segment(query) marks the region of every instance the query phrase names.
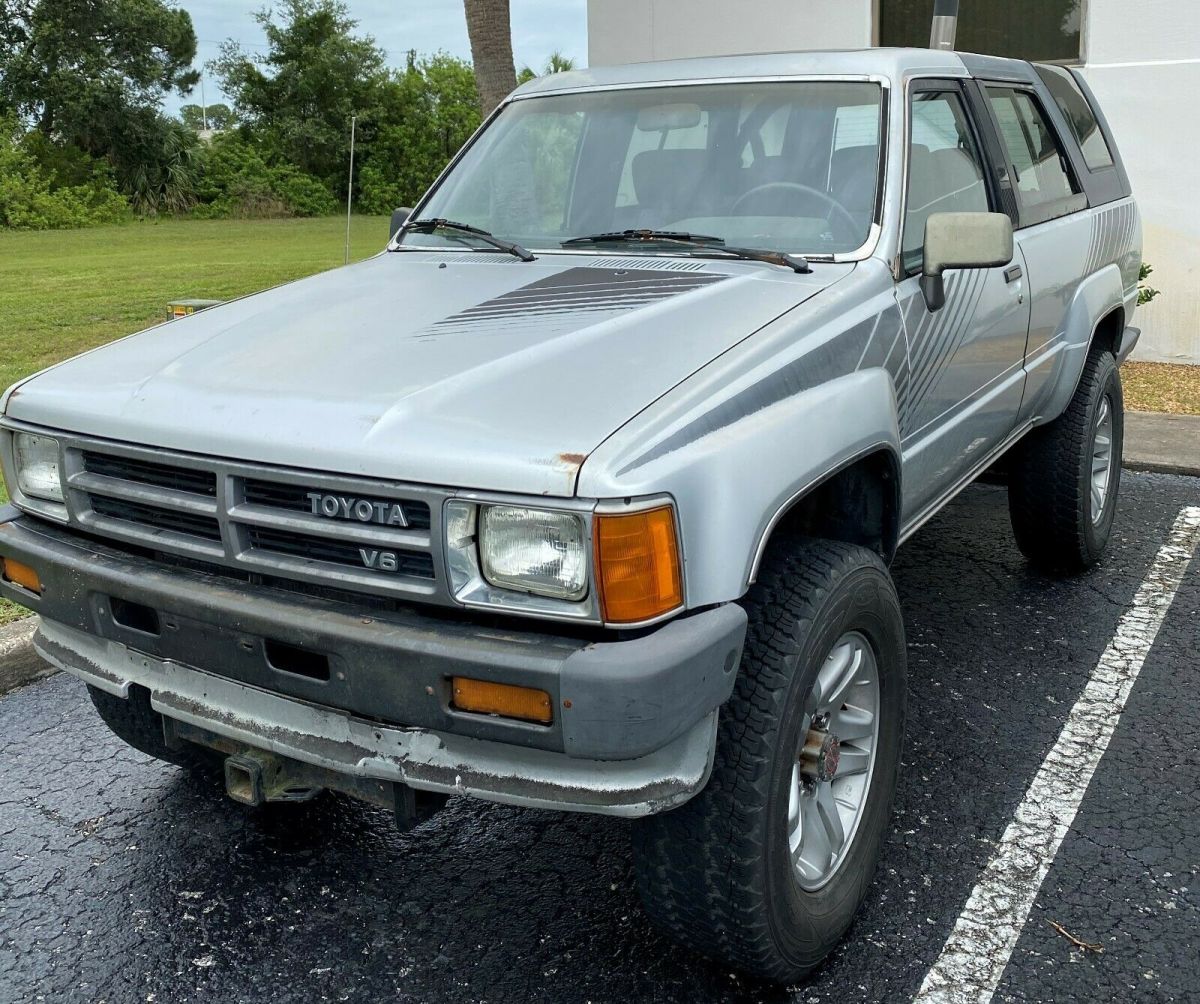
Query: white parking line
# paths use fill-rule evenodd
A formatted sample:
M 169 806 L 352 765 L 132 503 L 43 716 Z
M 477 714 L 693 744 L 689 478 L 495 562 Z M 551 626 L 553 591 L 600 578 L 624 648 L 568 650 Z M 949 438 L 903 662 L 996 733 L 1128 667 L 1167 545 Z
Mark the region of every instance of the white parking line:
M 1056 742 L 1029 787 L 942 950 L 914 999 L 921 1004 L 986 1004 L 991 1001 L 1052 862 L 1075 817 L 1093 775 L 1111 739 L 1134 684 L 1200 540 L 1200 506 L 1182 509 L 1169 535 L 1067 719 Z

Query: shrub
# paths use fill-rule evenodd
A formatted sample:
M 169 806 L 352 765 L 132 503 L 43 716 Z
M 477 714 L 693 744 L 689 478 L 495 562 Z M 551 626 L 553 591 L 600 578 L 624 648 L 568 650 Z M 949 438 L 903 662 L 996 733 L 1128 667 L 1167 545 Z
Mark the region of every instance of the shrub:
M 195 203 L 200 144 L 197 135 L 177 121 L 154 112 L 130 117 L 123 124 L 122 147 L 114 157 L 119 184 L 137 213 L 153 216 L 160 212 L 183 213 Z
M 255 146 L 237 133 L 229 133 L 216 137 L 201 157 L 201 175 L 197 185 L 197 193 L 200 203 L 193 211 L 193 215 L 202 218 L 266 218 L 327 215 L 336 211 L 337 203 L 321 181 L 287 165 L 270 165 Z
M 1160 295 L 1160 291 L 1148 285 L 1139 285 L 1137 305 L 1141 306 L 1149 303 Z M 1154 271 L 1153 267 L 1144 263 L 1141 266 L 1139 276 L 1139 282 L 1144 282 Z
M 0 119 L 0 226 L 19 229 L 44 229 L 85 227 L 120 221 L 128 217 L 128 202 L 116 191 L 111 171 L 105 165 L 82 154 L 71 156 L 71 166 L 81 179 L 77 183 L 57 184 L 54 172 L 43 167 L 12 119 Z
M 328 215 L 337 211 L 338 203 L 319 179 L 303 173 L 296 168 L 286 167 L 272 169 L 272 189 L 288 208 L 293 215 L 306 217 Z

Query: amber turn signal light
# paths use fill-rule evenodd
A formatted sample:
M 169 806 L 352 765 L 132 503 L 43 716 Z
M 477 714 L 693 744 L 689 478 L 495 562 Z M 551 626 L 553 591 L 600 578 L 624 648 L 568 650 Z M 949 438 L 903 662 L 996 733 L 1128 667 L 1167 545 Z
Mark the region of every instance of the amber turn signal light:
M 476 713 L 488 714 L 549 725 L 553 717 L 550 695 L 544 691 L 536 689 L 459 677 L 452 677 L 452 705 L 458 710 Z
M 674 514 L 670 506 L 626 514 L 597 514 L 594 531 L 596 579 L 604 622 L 614 624 L 628 624 L 649 620 L 674 610 L 682 604 L 682 577 Z
M 10 558 L 4 558 L 3 563 L 3 575 L 5 580 L 21 586 L 30 591 L 38 594 L 42 593 L 42 585 L 36 571 L 29 566 Z

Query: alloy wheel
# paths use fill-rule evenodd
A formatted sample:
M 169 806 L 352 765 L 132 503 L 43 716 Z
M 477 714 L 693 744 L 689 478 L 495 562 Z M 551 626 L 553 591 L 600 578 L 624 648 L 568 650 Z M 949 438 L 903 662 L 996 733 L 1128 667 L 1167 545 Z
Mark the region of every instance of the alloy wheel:
M 871 783 L 879 732 L 880 694 L 878 662 L 873 648 L 865 636 L 854 630 L 837 639 L 805 700 L 803 729 L 790 780 L 787 819 L 788 844 L 795 878 L 801 888 L 810 892 L 820 889 L 832 878 L 849 853 L 865 808 Z
M 1093 524 L 1099 524 L 1103 518 L 1111 483 L 1113 459 L 1113 414 L 1110 398 L 1107 394 L 1101 398 L 1093 428 L 1090 485 L 1091 507 L 1091 516 Z

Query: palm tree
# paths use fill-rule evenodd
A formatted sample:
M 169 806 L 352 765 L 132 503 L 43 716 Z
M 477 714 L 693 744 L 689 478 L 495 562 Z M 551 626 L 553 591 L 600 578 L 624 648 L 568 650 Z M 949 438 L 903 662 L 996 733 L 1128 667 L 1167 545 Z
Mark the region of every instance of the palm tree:
M 564 55 L 558 51 L 551 53 L 542 75 L 548 75 L 561 72 L 567 72 L 575 69 L 576 65 L 573 59 Z M 523 84 L 538 77 L 537 73 L 526 64 L 517 75 L 517 84 Z
M 512 49 L 509 0 L 464 0 L 466 18 L 482 115 L 486 116 L 517 86 Z

